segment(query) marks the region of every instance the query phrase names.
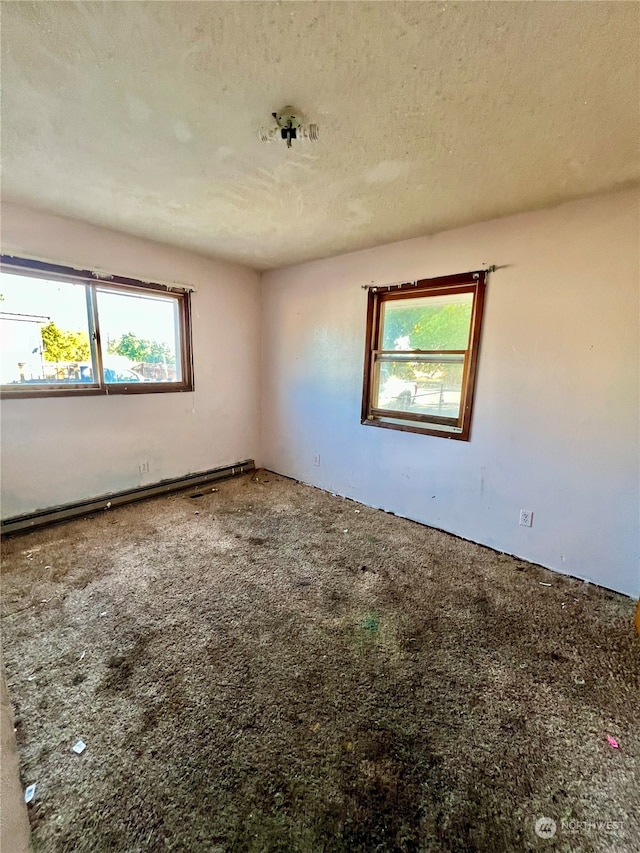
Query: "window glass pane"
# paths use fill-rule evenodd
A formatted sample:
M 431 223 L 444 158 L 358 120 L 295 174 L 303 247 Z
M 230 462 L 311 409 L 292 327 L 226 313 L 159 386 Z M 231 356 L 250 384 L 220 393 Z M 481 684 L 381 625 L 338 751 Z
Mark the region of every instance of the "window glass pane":
M 410 412 L 426 416 L 437 416 L 457 419 L 460 412 L 464 356 L 450 356 L 445 359 L 437 355 L 419 360 L 401 359 L 381 359 L 376 363 L 374 383 L 373 408 Z
M 182 381 L 180 353 L 180 321 L 178 299 L 169 296 L 98 290 L 97 296 L 104 378 L 105 383 L 164 382 L 178 382 Z
M 79 385 L 92 382 L 92 364 L 86 293 L 85 285 L 13 274 L 2 271 L 0 275 L 0 347 L 0 378 L 3 385 L 27 387 L 45 384 Z
M 472 293 L 438 295 L 382 301 L 382 321 L 381 350 L 407 350 L 412 349 L 435 350 L 466 350 L 468 345 L 473 297 Z

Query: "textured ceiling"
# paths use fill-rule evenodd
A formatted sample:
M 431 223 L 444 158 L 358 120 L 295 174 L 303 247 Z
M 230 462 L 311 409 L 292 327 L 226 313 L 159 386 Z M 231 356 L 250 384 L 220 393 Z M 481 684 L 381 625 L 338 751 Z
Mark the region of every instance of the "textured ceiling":
M 640 5 L 634 2 L 459 2 L 150 2 L 2 2 L 2 120 L 3 198 L 263 269 L 354 250 L 555 203 L 637 181 L 640 176 L 638 58 Z M 269 124 L 271 111 L 292 102 L 320 127 L 319 142 L 262 144 L 257 129 Z

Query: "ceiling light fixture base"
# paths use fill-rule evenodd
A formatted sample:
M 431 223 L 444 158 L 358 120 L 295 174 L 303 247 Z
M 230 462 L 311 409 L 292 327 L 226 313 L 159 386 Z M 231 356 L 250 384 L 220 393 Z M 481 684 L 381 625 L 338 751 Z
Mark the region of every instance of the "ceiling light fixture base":
M 263 142 L 270 142 L 276 139 L 285 140 L 288 148 L 292 147 L 292 140 L 303 140 L 316 141 L 318 137 L 318 126 L 314 124 L 304 125 L 304 115 L 292 105 L 288 105 L 272 114 L 277 126 L 269 128 L 261 128 L 259 132 L 259 139 Z

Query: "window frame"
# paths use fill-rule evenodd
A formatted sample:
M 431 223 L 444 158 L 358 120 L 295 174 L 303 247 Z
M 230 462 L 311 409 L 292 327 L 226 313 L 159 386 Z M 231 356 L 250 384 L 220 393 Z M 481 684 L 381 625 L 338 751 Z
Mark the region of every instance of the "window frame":
M 97 396 L 187 392 L 194 390 L 192 345 L 191 294 L 190 290 L 174 286 L 84 270 L 8 255 L 0 255 L 0 269 L 8 273 L 84 285 L 87 302 L 87 324 L 91 350 L 91 359 L 99 380 L 90 383 L 66 384 L 44 383 L 40 385 L 0 385 L 0 399 L 12 399 L 38 397 Z M 99 319 L 97 307 L 97 291 L 110 291 L 114 293 L 136 292 L 161 293 L 177 300 L 180 337 L 180 346 L 176 356 L 181 359 L 181 380 L 177 382 L 162 382 L 108 383 L 104 381 Z
M 470 439 L 471 422 L 476 381 L 486 284 L 487 269 L 471 272 L 386 286 L 373 286 L 368 288 L 365 353 L 361 419 L 360 424 L 465 441 Z M 387 302 L 439 295 L 467 293 L 473 294 L 469 339 L 466 350 L 412 350 L 390 351 L 407 356 L 411 354 L 463 354 L 463 370 L 459 418 L 450 418 L 396 410 L 376 408 L 372 405 L 376 375 L 375 362 L 385 351 L 379 349 L 382 333 L 382 306 Z

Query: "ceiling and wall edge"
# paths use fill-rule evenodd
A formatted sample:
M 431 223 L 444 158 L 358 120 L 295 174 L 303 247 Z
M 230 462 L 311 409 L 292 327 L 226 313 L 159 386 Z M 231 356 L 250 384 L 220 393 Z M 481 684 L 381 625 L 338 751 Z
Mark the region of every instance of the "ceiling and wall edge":
M 120 239 L 138 241 L 177 252 L 186 257 L 190 256 L 234 269 L 248 270 L 257 274 L 261 283 L 264 274 L 297 266 L 360 253 L 390 245 L 439 235 L 472 227 L 541 211 L 557 210 L 580 201 L 626 192 L 640 188 L 640 181 L 628 181 L 609 190 L 582 195 L 575 198 L 565 199 L 551 206 L 526 209 L 485 220 L 475 220 L 431 233 L 422 233 L 396 241 L 388 241 L 348 252 L 311 258 L 307 261 L 263 269 L 168 243 L 107 227 L 85 220 L 80 220 L 40 208 L 9 201 L 0 201 L 0 243 L 2 247 L 2 254 L 9 255 L 15 254 L 26 259 L 78 266 L 78 259 L 46 257 L 25 247 L 29 246 L 29 237 L 6 240 L 2 221 L 7 218 L 12 220 L 12 227 L 20 231 L 20 218 L 40 217 L 43 225 L 52 225 L 57 220 L 62 220 L 72 226 L 94 229 L 101 233 L 109 233 Z M 91 271 L 104 274 L 125 274 L 121 269 L 113 269 L 113 263 L 91 265 Z M 154 281 L 161 284 L 187 286 L 191 283 L 155 277 Z

